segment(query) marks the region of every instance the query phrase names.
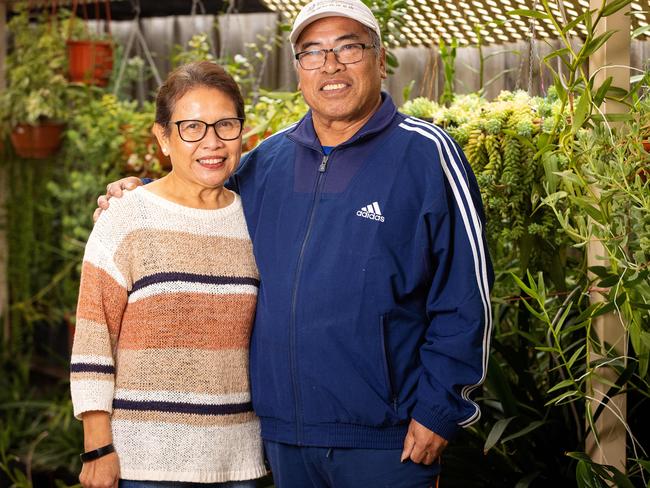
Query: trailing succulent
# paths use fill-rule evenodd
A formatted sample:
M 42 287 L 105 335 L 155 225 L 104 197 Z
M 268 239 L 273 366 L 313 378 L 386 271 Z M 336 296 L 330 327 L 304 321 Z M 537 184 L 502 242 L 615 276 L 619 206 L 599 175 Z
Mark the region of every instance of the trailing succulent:
M 424 98 L 419 98 L 408 102 L 400 109 L 406 114 L 430 119 L 445 130 L 461 145 L 479 183 L 487 217 L 487 234 L 495 260 L 504 260 L 501 264 L 512 263 L 520 255 L 519 265 L 523 270 L 527 267 L 543 269 L 550 255 L 565 239 L 564 235 L 555 235 L 557 225 L 554 213 L 539 204 L 545 194 L 544 183 L 549 164 L 553 170 L 560 170 L 565 163 L 557 156 L 549 157 L 542 161 L 535 158 L 537 137 L 542 133 L 549 131 L 558 114 L 558 104 L 552 93 L 546 98 L 531 97 L 523 91 L 513 92 L 503 91 L 495 101 L 490 102 L 475 94 L 457 96 L 448 108 Z M 545 245 L 532 246 L 531 239 L 540 239 Z

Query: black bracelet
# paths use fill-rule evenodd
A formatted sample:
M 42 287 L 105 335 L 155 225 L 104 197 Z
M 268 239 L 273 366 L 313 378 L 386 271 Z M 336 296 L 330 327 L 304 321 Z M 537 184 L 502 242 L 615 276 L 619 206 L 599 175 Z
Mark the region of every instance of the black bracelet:
M 82 463 L 92 461 L 109 454 L 115 451 L 113 444 L 112 443 L 105 446 L 89 451 L 80 454 L 80 458 Z

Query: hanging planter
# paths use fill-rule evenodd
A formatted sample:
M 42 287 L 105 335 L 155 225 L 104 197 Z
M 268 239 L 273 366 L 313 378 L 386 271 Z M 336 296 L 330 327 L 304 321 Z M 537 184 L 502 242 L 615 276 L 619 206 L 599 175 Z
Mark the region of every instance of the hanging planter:
M 76 41 L 68 39 L 67 43 L 69 70 L 69 80 L 72 82 L 84 83 L 104 87 L 108 84 L 113 68 L 113 44 L 109 41 L 82 40 Z
M 17 156 L 25 158 L 44 159 L 55 153 L 61 144 L 63 124 L 59 122 L 68 119 L 71 90 L 65 78 L 66 55 L 65 44 L 65 36 L 61 34 L 60 23 L 63 16 L 54 12 L 43 11 L 39 14 L 36 22 L 31 21 L 30 4 L 17 2 L 17 12 L 11 19 L 8 26 L 13 38 L 14 49 L 8 58 L 6 71 L 7 85 L 5 90 L 0 93 L 0 126 L 4 127 L 3 134 L 7 134 Z
M 12 144 L 17 155 L 24 158 L 43 159 L 47 158 L 56 153 L 61 144 L 63 130 L 64 124 L 48 121 L 37 125 L 19 124 L 14 127 L 10 135 Z
M 84 15 L 84 27 L 86 39 L 71 40 L 72 31 L 78 0 L 74 0 L 72 7 L 72 16 L 70 20 L 67 47 L 69 71 L 69 78 L 71 82 L 88 84 L 103 87 L 107 86 L 113 69 L 113 43 L 109 40 L 100 40 L 90 39 L 87 27 L 88 17 L 86 3 L 81 3 Z M 105 0 L 107 33 L 110 37 L 110 9 L 108 0 Z M 98 1 L 95 0 L 95 13 L 99 21 L 99 13 Z

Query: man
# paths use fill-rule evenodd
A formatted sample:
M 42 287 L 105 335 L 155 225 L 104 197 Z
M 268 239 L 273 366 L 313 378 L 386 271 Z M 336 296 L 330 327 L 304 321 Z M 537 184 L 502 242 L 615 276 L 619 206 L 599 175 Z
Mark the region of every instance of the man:
M 357 0 L 315 0 L 302 9 L 290 34 L 300 89 L 311 110 L 302 120 L 265 141 L 245 159 L 232 179 L 232 187 L 241 194 L 261 279 L 256 319 L 251 345 L 251 377 L 253 406 L 260 418 L 265 446 L 278 487 L 429 487 L 439 472 L 437 458 L 456 432 L 477 420 L 481 412 L 469 396 L 485 379 L 489 347 L 491 266 L 485 243 L 482 207 L 476 181 L 458 145 L 438 127 L 399 114 L 389 96 L 380 89 L 387 72 L 378 23 L 368 8 Z M 118 197 L 125 180 L 108 191 Z M 107 207 L 106 198 L 100 197 L 100 206 Z

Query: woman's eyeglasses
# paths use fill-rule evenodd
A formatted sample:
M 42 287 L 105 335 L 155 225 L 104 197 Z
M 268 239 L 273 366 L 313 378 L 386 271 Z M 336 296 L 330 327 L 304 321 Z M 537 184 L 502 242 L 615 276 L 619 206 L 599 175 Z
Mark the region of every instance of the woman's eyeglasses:
M 231 118 L 225 118 L 210 124 L 200 120 L 182 120 L 174 122 L 178 129 L 179 135 L 182 140 L 186 142 L 197 142 L 203 139 L 206 135 L 209 127 L 213 128 L 217 137 L 224 141 L 229 141 L 237 139 L 241 134 L 243 127 L 244 118 L 235 117 Z

